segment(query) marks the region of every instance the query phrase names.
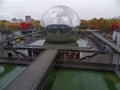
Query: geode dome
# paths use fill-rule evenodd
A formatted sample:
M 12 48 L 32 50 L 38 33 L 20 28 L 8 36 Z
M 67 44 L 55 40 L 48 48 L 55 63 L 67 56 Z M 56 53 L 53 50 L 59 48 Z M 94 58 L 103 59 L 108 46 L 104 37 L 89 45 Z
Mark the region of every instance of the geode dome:
M 46 12 L 43 16 L 41 22 L 41 26 L 45 27 L 49 25 L 58 24 L 58 25 L 62 24 L 63 25 L 67 25 L 71 27 L 74 27 L 80 25 L 80 20 L 78 16 L 74 10 L 68 7 L 64 6 L 56 6 L 51 8 L 47 11 Z

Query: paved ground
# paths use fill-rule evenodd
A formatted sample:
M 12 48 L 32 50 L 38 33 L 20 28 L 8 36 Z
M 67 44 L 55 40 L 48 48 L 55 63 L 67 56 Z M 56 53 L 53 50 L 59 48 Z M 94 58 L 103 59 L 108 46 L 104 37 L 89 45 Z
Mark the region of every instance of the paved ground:
M 49 67 L 52 63 L 57 54 L 58 50 L 46 50 L 46 51 L 42 53 L 43 54 L 39 56 L 36 61 L 35 61 L 26 69 L 25 70 L 25 71 L 20 74 L 19 77 L 18 77 L 11 82 L 4 90 L 34 90 L 33 87 L 38 83 L 36 83 L 37 81 L 42 79 Z

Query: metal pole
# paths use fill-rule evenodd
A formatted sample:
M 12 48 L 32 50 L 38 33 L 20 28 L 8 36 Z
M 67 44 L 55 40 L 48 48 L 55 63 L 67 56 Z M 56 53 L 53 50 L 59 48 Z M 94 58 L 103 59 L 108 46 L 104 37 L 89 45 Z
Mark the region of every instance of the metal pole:
M 114 51 L 111 47 L 110 50 L 110 59 L 109 64 L 112 64 L 114 59 Z
M 0 55 L 1 57 L 4 56 L 4 50 L 2 46 L 0 48 Z
M 116 67 L 116 71 L 118 71 L 119 61 L 119 54 L 117 54 L 117 60 Z
M 113 53 L 111 51 L 110 55 L 110 59 L 109 64 L 112 64 L 113 62 Z

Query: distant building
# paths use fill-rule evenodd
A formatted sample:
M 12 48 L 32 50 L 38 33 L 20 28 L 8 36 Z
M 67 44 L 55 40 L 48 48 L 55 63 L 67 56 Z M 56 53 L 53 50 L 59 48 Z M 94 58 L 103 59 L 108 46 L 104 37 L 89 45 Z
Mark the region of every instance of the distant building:
M 17 21 L 17 18 L 12 18 L 12 21 L 15 22 Z
M 33 17 L 31 20 L 32 21 L 34 21 Z
M 16 18 L 12 18 L 10 22 L 15 23 L 20 23 L 24 21 L 21 19 Z
M 23 19 L 18 19 L 18 22 L 23 22 Z
M 31 16 L 25 16 L 25 18 L 26 22 L 30 22 L 31 20 Z

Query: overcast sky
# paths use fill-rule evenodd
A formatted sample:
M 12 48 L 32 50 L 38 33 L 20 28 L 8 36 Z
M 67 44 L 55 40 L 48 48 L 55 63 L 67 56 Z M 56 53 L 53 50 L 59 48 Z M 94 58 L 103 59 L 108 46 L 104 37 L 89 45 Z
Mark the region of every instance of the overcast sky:
M 45 11 L 49 9 L 51 7 L 58 5 L 63 5 L 73 8 L 74 11 L 75 9 L 75 12 L 79 15 L 80 19 L 90 19 L 94 17 L 100 18 L 101 17 L 109 18 L 111 17 L 120 16 L 120 0 L 0 0 L 0 19 L 4 19 L 9 20 L 14 17 L 19 18 L 25 19 L 24 18 L 25 15 L 29 15 L 33 17 L 35 19 L 36 19 L 40 20 Z

